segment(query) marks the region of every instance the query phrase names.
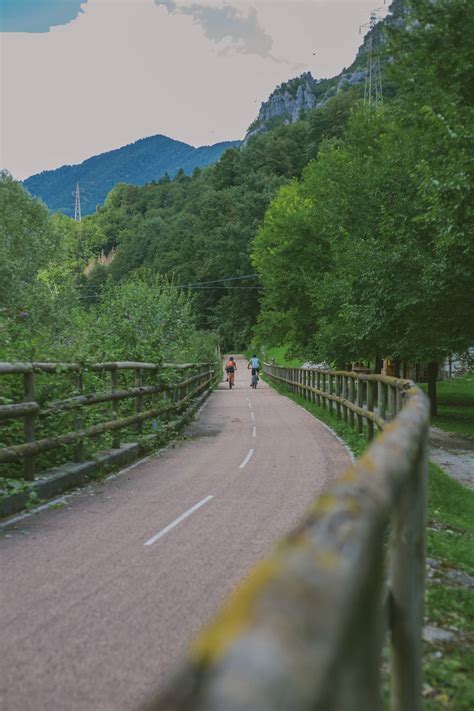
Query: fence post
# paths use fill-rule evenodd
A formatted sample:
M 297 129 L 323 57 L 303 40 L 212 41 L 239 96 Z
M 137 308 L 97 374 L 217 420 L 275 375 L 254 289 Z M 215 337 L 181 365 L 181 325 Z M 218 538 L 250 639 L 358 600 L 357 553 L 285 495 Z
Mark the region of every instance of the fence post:
M 328 393 L 333 395 L 334 388 L 333 377 L 331 374 L 328 376 L 329 382 Z M 332 415 L 334 410 L 334 404 L 332 399 L 328 399 L 328 409 L 330 414 Z
M 34 371 L 24 373 L 23 379 L 24 381 L 24 401 L 29 402 L 34 401 L 35 396 L 34 389 Z M 34 428 L 34 414 L 24 415 L 24 435 L 25 443 L 33 442 L 35 437 Z M 29 481 L 35 480 L 35 456 L 29 455 L 24 458 L 24 463 L 23 468 L 24 474 L 24 478 Z
M 348 400 L 348 377 L 345 375 L 341 376 L 342 382 L 342 387 L 341 394 L 344 400 Z M 348 409 L 346 405 L 342 405 L 342 413 L 344 422 L 347 423 L 348 421 Z
M 363 382 L 360 378 L 357 378 L 357 403 L 358 407 L 363 408 L 364 403 Z M 356 429 L 358 433 L 362 433 L 363 429 L 363 419 L 360 414 L 356 414 Z
M 76 442 L 74 449 L 74 462 L 82 462 L 84 459 L 84 441 L 81 439 Z M 76 432 L 81 430 L 83 427 L 83 419 L 81 406 L 75 411 L 73 427 Z M 82 396 L 83 392 L 83 371 L 82 369 L 75 375 L 75 383 L 77 394 Z
M 321 374 L 322 380 L 322 390 L 325 394 L 327 391 L 327 376 L 326 372 Z M 325 395 L 322 395 L 322 404 L 325 409 L 329 408 L 327 403 L 328 403 L 327 399 Z
M 113 368 L 110 372 L 110 381 L 111 391 L 113 392 L 117 389 L 118 379 L 118 370 Z M 114 430 L 112 434 L 112 448 L 116 449 L 120 448 L 120 430 Z M 119 418 L 119 400 L 112 400 L 112 411 L 113 419 L 115 420 Z
M 347 399 L 354 405 L 355 395 L 354 378 L 350 377 L 349 376 L 347 385 L 348 387 Z M 354 411 L 349 409 L 349 425 L 354 428 Z
M 396 395 L 394 389 L 392 385 L 388 385 L 388 407 L 389 419 L 392 420 L 396 415 Z
M 379 380 L 378 385 L 378 402 L 379 414 L 381 418 L 385 420 L 386 415 L 387 399 L 387 385 Z
M 339 398 L 341 394 L 341 376 L 337 375 L 333 377 L 335 377 L 335 393 Z M 337 400 L 336 405 L 336 415 L 339 420 L 341 417 L 341 405 Z
M 135 371 L 135 377 L 134 381 L 135 387 L 142 387 L 143 383 L 142 370 L 138 367 Z M 141 414 L 143 407 L 143 396 L 138 394 L 135 400 L 135 410 L 136 414 Z M 137 430 L 138 434 L 142 434 L 142 423 L 141 421 L 137 423 Z
M 424 596 L 426 532 L 426 496 L 428 472 L 427 449 L 427 432 L 425 434 L 408 483 L 404 487 L 393 516 L 389 552 L 389 569 L 391 600 L 391 711 L 422 711 L 422 636 Z
M 367 408 L 369 412 L 374 412 L 374 392 L 376 383 L 368 379 L 367 384 Z M 367 435 L 369 443 L 373 439 L 374 435 L 374 422 L 367 418 Z

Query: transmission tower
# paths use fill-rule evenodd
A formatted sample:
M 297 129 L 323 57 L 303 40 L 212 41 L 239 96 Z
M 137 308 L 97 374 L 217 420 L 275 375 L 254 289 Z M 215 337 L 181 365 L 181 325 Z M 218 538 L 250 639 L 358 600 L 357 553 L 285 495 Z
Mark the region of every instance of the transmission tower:
M 75 194 L 75 205 L 74 220 L 80 222 L 81 220 L 81 198 L 79 182 L 77 182 L 75 191 L 74 196 Z
M 383 107 L 383 98 L 382 77 L 380 61 L 381 32 L 374 30 L 380 18 L 377 10 L 371 13 L 368 25 L 370 33 L 367 42 L 367 65 L 364 92 L 364 102 L 369 112 L 373 109 L 376 111 Z

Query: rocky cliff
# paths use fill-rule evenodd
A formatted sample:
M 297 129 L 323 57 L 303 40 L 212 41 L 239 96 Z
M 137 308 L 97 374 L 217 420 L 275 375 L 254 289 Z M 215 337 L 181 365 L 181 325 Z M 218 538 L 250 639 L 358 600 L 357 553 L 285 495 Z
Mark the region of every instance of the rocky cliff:
M 336 94 L 352 86 L 364 84 L 366 75 L 366 54 L 371 41 L 384 42 L 384 27 L 403 22 L 408 12 L 407 0 L 393 0 L 389 8 L 389 14 L 366 33 L 353 64 L 338 75 L 328 79 L 315 79 L 310 72 L 306 72 L 295 78 L 281 84 L 273 91 L 268 100 L 262 103 L 258 116 L 248 129 L 245 140 L 256 134 L 267 130 L 279 123 L 289 124 L 298 121 L 306 110 L 310 110 L 323 105 L 330 98 Z

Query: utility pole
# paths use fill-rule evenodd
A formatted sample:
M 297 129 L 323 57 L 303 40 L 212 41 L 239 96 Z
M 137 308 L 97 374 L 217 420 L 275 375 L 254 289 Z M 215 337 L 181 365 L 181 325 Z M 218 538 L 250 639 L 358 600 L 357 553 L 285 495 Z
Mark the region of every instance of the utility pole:
M 77 182 L 75 192 L 75 207 L 74 220 L 80 222 L 81 220 L 81 202 L 80 189 L 79 182 Z

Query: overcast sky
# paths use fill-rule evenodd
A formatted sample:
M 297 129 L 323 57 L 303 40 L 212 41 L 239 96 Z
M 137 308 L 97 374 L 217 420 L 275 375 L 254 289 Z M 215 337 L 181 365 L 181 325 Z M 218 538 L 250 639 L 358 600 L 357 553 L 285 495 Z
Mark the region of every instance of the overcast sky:
M 351 63 L 361 41 L 359 26 L 368 21 L 370 12 L 383 0 L 281 0 L 98 0 L 1 0 L 1 148 L 0 165 L 20 180 L 39 171 L 82 161 L 92 155 L 124 145 L 140 138 L 160 133 L 196 146 L 241 138 L 276 85 L 309 69 L 316 78 L 333 76 Z

